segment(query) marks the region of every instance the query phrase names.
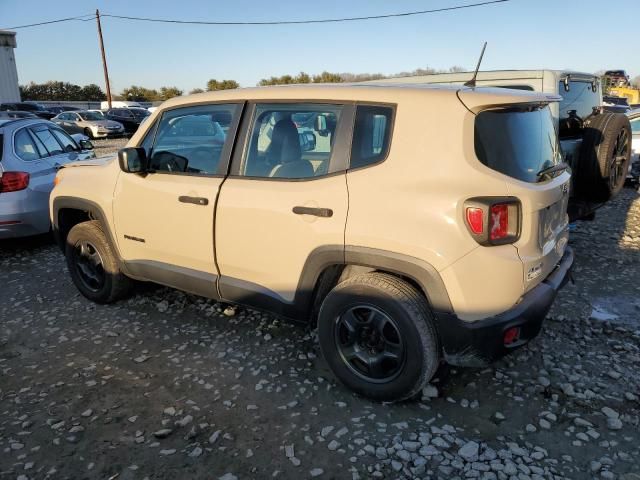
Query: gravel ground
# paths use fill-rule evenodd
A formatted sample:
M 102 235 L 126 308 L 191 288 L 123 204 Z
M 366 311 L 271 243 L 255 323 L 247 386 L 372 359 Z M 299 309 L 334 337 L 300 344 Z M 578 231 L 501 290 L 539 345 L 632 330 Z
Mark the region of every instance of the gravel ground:
M 108 306 L 94 305 L 80 296 L 69 278 L 62 255 L 47 237 L 0 243 L 0 478 L 25 479 L 163 479 L 192 478 L 225 479 L 307 478 L 338 479 L 398 478 L 457 479 L 607 479 L 640 480 L 640 298 L 640 195 L 629 189 L 599 211 L 595 222 L 579 223 L 570 240 L 577 254 L 576 284 L 564 287 L 538 338 L 517 353 L 484 370 L 442 368 L 421 399 L 394 405 L 375 403 L 356 396 L 334 381 L 318 352 L 313 331 L 243 307 L 234 312 L 223 305 L 166 288 L 143 287 L 132 299 Z M 124 145 L 124 140 L 95 141 L 99 153 Z

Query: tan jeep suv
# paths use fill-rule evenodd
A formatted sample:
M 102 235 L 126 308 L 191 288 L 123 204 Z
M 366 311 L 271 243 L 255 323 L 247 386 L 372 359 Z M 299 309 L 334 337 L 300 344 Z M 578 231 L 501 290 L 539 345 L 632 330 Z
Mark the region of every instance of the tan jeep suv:
M 50 202 L 51 220 L 74 282 L 84 297 L 105 304 L 126 296 L 135 280 L 151 281 L 224 302 L 270 311 L 288 318 L 317 323 L 321 350 L 337 377 L 356 392 L 380 400 L 398 400 L 414 396 L 434 374 L 441 360 L 461 366 L 483 366 L 535 338 L 557 292 L 567 279 L 574 257 L 567 243 L 567 204 L 570 173 L 561 158 L 549 105 L 560 97 L 501 89 L 360 84 L 251 88 L 178 97 L 164 103 L 115 157 L 74 163 L 59 171 Z

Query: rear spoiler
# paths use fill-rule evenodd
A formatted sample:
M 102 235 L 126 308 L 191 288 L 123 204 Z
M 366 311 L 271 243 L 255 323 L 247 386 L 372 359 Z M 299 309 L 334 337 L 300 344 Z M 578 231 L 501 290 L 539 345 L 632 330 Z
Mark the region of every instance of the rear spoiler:
M 543 105 L 563 100 L 561 96 L 539 92 L 527 91 L 495 87 L 478 87 L 474 88 L 463 88 L 458 90 L 456 94 L 461 103 L 470 111 L 475 114 L 484 109 L 508 105 L 526 104 Z

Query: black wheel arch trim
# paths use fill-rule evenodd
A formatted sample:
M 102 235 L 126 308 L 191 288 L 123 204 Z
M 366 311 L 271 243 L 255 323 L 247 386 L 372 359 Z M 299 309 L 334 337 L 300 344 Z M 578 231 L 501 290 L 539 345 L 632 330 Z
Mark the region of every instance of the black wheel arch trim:
M 126 267 L 121 257 L 119 249 L 112 232 L 104 210 L 95 202 L 90 200 L 76 197 L 61 196 L 53 199 L 52 218 L 51 220 L 53 233 L 56 242 L 63 253 L 65 252 L 66 234 L 64 237 L 60 229 L 59 220 L 60 210 L 67 209 L 80 210 L 88 213 L 91 218 L 100 222 L 110 244 L 116 254 L 116 259 L 120 268 L 123 273 L 127 274 Z

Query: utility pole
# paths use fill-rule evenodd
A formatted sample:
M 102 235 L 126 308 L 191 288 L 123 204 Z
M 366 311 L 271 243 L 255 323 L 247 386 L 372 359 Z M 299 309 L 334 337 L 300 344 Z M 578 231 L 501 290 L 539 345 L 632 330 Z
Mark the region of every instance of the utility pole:
M 100 46 L 101 50 L 103 67 L 104 71 L 106 90 L 108 105 L 110 110 L 112 106 L 112 99 L 109 79 L 104 46 L 103 41 L 100 18 L 100 14 L 98 9 L 96 9 L 96 17 L 98 32 Z

